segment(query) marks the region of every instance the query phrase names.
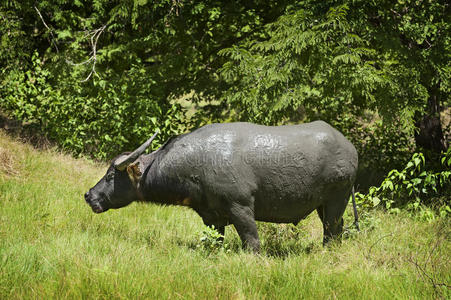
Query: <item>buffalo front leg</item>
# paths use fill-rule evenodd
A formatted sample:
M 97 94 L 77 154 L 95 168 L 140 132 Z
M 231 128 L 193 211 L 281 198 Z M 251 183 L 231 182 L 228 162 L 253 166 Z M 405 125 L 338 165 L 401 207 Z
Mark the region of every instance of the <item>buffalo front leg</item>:
M 230 210 L 230 220 L 236 229 L 239 236 L 242 241 L 244 248 L 251 250 L 256 253 L 258 253 L 260 249 L 260 243 L 258 235 L 257 228 L 254 217 L 254 213 L 250 207 L 235 204 Z

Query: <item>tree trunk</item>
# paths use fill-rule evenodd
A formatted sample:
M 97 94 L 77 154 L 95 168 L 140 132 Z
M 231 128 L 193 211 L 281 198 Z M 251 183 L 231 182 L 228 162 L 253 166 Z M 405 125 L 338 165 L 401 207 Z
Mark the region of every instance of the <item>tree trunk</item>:
M 435 153 L 439 153 L 442 151 L 446 151 L 448 147 L 447 142 L 444 137 L 440 119 L 440 93 L 438 88 L 434 87 L 431 92 L 428 101 L 425 115 L 417 119 L 416 126 L 419 130 L 415 132 L 415 139 L 417 147 L 420 147 L 431 151 Z

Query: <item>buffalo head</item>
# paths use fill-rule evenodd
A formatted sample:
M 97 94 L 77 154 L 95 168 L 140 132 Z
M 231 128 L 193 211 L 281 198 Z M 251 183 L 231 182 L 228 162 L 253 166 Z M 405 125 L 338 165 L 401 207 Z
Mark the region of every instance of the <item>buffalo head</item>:
M 140 174 L 139 168 L 137 167 L 138 163 L 134 163 L 150 144 L 156 136 L 156 132 L 151 138 L 134 151 L 130 153 L 124 153 L 116 157 L 112 162 L 106 173 L 95 186 L 90 189 L 84 196 L 86 201 L 95 213 L 99 213 L 104 212 L 111 208 L 120 208 L 129 204 L 138 198 L 136 186 L 138 177 Z

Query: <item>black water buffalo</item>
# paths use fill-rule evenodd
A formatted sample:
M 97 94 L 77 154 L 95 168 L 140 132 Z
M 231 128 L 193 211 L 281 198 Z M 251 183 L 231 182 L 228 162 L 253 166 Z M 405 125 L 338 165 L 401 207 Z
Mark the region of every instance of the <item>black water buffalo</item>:
M 201 217 L 206 225 L 214 225 L 222 235 L 226 225 L 233 224 L 245 246 L 255 251 L 259 250 L 260 244 L 255 221 L 296 224 L 316 209 L 323 224 L 324 242 L 341 234 L 343 226 L 343 216 L 356 175 L 358 156 L 355 148 L 341 133 L 323 121 L 317 121 L 301 125 L 271 127 L 245 123 L 211 124 L 171 139 L 160 148 L 149 154 L 142 154 L 150 144 L 155 135 L 132 153 L 125 153 L 116 157 L 103 178 L 85 194 L 85 199 L 97 214 L 112 208 L 124 207 L 134 201 L 139 201 L 188 206 L 195 210 Z

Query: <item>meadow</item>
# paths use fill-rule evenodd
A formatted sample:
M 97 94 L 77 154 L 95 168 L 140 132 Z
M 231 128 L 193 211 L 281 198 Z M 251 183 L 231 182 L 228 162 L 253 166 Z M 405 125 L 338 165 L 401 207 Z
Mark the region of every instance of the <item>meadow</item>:
M 0 299 L 46 299 L 50 298 L 89 299 L 342 299 L 432 299 L 451 297 L 451 242 L 451 226 L 449 219 L 438 219 L 427 222 L 405 213 L 389 214 L 381 210 L 362 212 L 360 234 L 350 227 L 345 231 L 342 242 L 322 247 L 322 229 L 317 215 L 313 214 L 297 225 L 258 223 L 262 243 L 262 254 L 256 255 L 241 250 L 241 243 L 233 227 L 226 228 L 225 246 L 217 248 L 208 248 L 201 240 L 209 237 L 201 220 L 193 211 L 183 207 L 164 207 L 151 204 L 133 204 L 125 208 L 95 215 L 84 201 L 83 195 L 106 171 L 106 165 L 83 158 L 76 159 L 53 148 L 37 149 L 0 131 Z M 353 220 L 351 204 L 345 214 L 345 225 L 350 226 Z

